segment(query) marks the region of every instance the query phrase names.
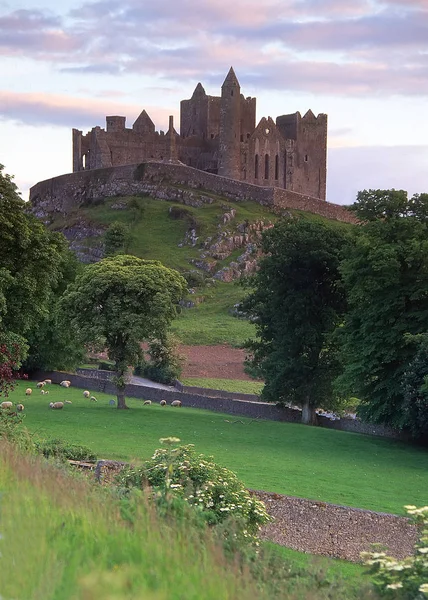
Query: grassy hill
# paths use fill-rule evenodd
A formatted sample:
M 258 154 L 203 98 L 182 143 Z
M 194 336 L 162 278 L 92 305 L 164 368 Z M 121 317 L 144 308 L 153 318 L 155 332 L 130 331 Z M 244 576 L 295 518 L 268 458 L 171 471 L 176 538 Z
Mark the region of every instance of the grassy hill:
M 142 258 L 159 260 L 167 266 L 177 269 L 187 277 L 193 292 L 187 299 L 197 305 L 193 308 L 184 310 L 174 324 L 174 331 L 185 344 L 208 344 L 227 343 L 238 346 L 254 334 L 254 327 L 249 323 L 230 314 L 233 307 L 243 297 L 244 291 L 236 282 L 225 283 L 213 277 L 221 269 L 228 266 L 246 251 L 246 247 L 237 247 L 224 257 L 216 258 L 210 257 L 207 247 L 217 242 L 245 233 L 255 242 L 260 233 L 251 231 L 251 226 L 261 227 L 277 221 L 281 214 L 252 201 L 238 203 L 204 192 L 204 198 L 211 198 L 211 203 L 201 201 L 197 207 L 140 196 L 106 198 L 78 208 L 66 216 L 54 214 L 51 228 L 64 231 L 69 238 L 72 231 L 79 232 L 78 241 L 79 253 L 100 256 L 102 252 L 105 233 L 112 223 L 119 222 L 126 226 L 127 238 L 123 248 L 125 252 Z M 300 211 L 289 211 L 302 218 L 323 222 L 323 217 Z M 349 225 L 336 222 L 338 227 L 349 227 Z M 234 215 L 225 223 L 225 215 Z M 189 238 L 193 231 L 193 239 Z

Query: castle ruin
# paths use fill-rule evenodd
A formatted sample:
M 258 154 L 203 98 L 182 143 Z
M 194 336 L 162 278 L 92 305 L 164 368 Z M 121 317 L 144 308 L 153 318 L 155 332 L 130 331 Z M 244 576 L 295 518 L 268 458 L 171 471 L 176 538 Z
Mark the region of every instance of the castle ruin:
M 256 127 L 256 98 L 244 97 L 241 93 L 239 83 L 232 66 L 221 88 L 221 96 L 208 96 L 199 82 L 190 99 L 180 101 L 180 135 L 174 130 L 173 118 L 169 117 L 169 128 L 166 133 L 156 131 L 155 125 L 144 109 L 131 128 L 126 128 L 126 116 L 106 116 L 106 129 L 96 126 L 84 136 L 81 130 L 73 129 L 73 172 L 129 165 L 151 161 L 162 161 L 185 165 L 234 180 L 265 187 L 276 187 L 323 200 L 326 195 L 327 114 L 320 114 L 316 117 L 310 109 L 303 117 L 298 112 L 277 117 L 275 122 L 271 117 L 263 117 Z

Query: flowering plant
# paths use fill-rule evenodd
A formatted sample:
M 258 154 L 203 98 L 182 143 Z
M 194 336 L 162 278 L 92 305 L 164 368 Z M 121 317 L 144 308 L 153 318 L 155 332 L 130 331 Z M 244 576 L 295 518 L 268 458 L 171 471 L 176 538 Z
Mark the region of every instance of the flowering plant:
M 271 520 L 263 503 L 253 497 L 233 472 L 213 462 L 212 458 L 196 453 L 192 444 L 172 448 L 173 443 L 179 442 L 178 438 L 166 438 L 162 440 L 168 447 L 157 449 L 151 458 L 138 469 L 132 468 L 126 469 L 120 476 L 121 483 L 127 486 L 143 486 L 145 482 L 150 485 L 156 493 L 164 498 L 180 497 L 197 510 L 203 512 L 206 521 L 211 525 L 216 525 L 232 517 L 241 535 L 249 539 L 254 538 L 261 526 Z
M 428 598 L 428 506 L 420 508 L 409 504 L 406 509 L 417 525 L 421 526 L 421 533 L 415 547 L 415 554 L 400 561 L 388 556 L 383 552 L 361 553 L 366 565 L 370 566 L 370 571 L 374 576 L 374 584 L 383 593 L 391 598 L 415 600 L 423 600 Z

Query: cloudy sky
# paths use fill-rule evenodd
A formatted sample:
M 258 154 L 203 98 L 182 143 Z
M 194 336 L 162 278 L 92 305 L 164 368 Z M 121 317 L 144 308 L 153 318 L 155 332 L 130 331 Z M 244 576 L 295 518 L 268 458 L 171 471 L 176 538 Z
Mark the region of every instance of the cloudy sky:
M 38 181 L 71 171 L 71 127 L 86 131 L 96 125 L 105 126 L 106 114 L 126 115 L 128 128 L 144 107 L 159 129 L 167 129 L 168 115 L 173 114 L 178 129 L 179 100 L 190 97 L 199 80 L 209 94 L 218 95 L 229 66 L 233 65 L 245 96 L 257 96 L 257 118 L 311 110 L 329 114 L 328 201 L 344 204 L 353 201 L 358 190 L 372 188 L 395 188 L 428 193 L 428 0 L 120 0 L 81 1 L 77 0 L 0 0 L 0 159 L 27 199 L 29 187 Z

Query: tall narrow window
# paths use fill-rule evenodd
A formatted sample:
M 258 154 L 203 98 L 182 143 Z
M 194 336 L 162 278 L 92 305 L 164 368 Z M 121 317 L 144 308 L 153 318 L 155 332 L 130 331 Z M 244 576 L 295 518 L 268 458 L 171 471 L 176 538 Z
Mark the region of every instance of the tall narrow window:
M 264 179 L 269 179 L 269 156 L 267 153 L 265 156 L 265 162 L 264 175 Z
M 278 154 L 276 154 L 275 159 L 275 180 L 278 180 L 279 176 L 279 159 Z
M 259 156 L 257 153 L 255 156 L 255 173 L 254 175 L 255 179 L 258 179 L 259 175 L 258 170 L 259 172 Z

